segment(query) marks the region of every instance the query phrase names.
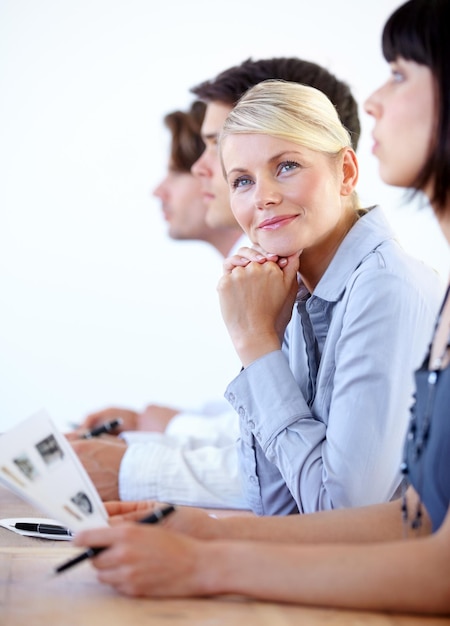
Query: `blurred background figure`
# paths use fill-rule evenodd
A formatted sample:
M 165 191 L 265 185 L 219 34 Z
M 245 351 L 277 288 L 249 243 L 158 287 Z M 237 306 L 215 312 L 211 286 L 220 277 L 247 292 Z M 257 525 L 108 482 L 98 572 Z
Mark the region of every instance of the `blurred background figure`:
M 77 430 L 67 436 L 74 441 L 87 430 L 120 418 L 122 424 L 113 431 L 121 437 L 111 437 L 74 443 L 75 447 L 85 463 L 89 463 L 91 452 L 101 459 L 101 476 L 97 475 L 98 485 L 103 497 L 118 497 L 119 483 L 121 499 L 131 499 L 155 492 L 159 466 L 177 473 L 177 479 L 161 481 L 166 485 L 166 492 L 160 496 L 170 499 L 181 490 L 188 501 L 192 497 L 196 503 L 204 496 L 202 491 L 208 491 L 209 503 L 219 505 L 222 499 L 230 506 L 245 508 L 237 473 L 236 453 L 234 447 L 240 429 L 235 413 L 224 398 L 210 399 L 196 412 L 159 404 L 150 404 L 141 411 L 114 406 L 89 414 Z M 228 219 L 226 224 L 214 226 L 206 224 L 207 205 L 204 201 L 200 180 L 191 173 L 191 168 L 201 155 L 205 146 L 201 137 L 201 130 L 206 104 L 195 100 L 188 111 L 177 110 L 166 115 L 163 120 L 171 135 L 167 174 L 152 193 L 161 200 L 162 212 L 168 224 L 168 235 L 175 240 L 196 240 L 210 243 L 223 258 L 248 241 L 236 221 Z M 214 489 L 209 485 L 206 489 L 194 470 L 196 458 L 208 469 L 209 478 L 215 485 Z M 112 475 L 111 468 L 118 468 L 120 463 L 120 470 L 111 483 L 106 477 Z M 222 455 L 217 454 L 217 449 L 224 450 Z M 168 350 L 176 350 L 171 345 Z
M 205 220 L 207 208 L 202 196 L 200 182 L 191 172 L 191 168 L 203 152 L 205 145 L 201 136 L 201 127 L 207 105 L 197 100 L 192 103 L 188 111 L 175 110 L 164 117 L 164 122 L 170 133 L 171 138 L 167 174 L 154 190 L 153 194 L 160 199 L 162 212 L 168 224 L 168 235 L 175 240 L 194 240 L 206 242 L 215 248 L 222 257 L 227 256 L 236 244 L 244 239 L 242 231 L 236 221 L 224 226 L 214 227 L 208 225 Z M 121 418 L 122 424 L 116 432 L 134 430 L 164 432 L 172 418 L 178 415 L 183 418 L 183 433 L 194 432 L 189 425 L 185 425 L 184 419 L 190 416 L 179 408 L 150 403 L 142 412 L 122 407 L 110 407 L 88 415 L 80 426 L 82 430 L 92 428 L 106 421 Z M 221 398 L 216 401 L 208 401 L 200 415 L 209 416 L 221 409 L 230 410 L 228 403 Z M 178 433 L 175 422 L 170 434 L 174 435 Z
M 241 229 L 234 220 L 230 225 L 217 228 L 209 226 L 205 220 L 207 208 L 201 193 L 200 183 L 198 179 L 192 175 L 191 168 L 202 153 L 205 146 L 200 133 L 206 107 L 202 101 L 194 101 L 188 112 L 178 110 L 165 115 L 164 122 L 171 134 L 170 153 L 167 174 L 153 191 L 154 196 L 160 199 L 163 215 L 168 224 L 168 236 L 175 240 L 192 240 L 203 241 L 213 246 L 223 257 L 227 256 L 231 249 L 242 234 Z

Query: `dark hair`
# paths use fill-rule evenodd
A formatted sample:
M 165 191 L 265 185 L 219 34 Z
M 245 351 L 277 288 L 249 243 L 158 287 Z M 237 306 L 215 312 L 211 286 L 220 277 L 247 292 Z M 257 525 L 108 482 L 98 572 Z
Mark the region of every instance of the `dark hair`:
M 437 213 L 444 209 L 450 193 L 450 39 L 449 35 L 450 19 L 450 0 L 410 0 L 395 10 L 386 23 L 382 35 L 382 48 L 385 59 L 389 62 L 393 62 L 399 57 L 427 66 L 434 76 L 437 120 L 433 145 L 429 156 L 413 185 L 416 190 L 423 190 L 430 180 L 434 180 L 433 194 L 431 201 Z
M 265 80 L 276 79 L 300 83 L 314 87 L 325 93 L 335 106 L 343 125 L 347 128 L 351 136 L 353 149 L 357 148 L 361 130 L 358 114 L 358 106 L 347 84 L 339 80 L 320 65 L 294 57 L 281 57 L 254 61 L 250 58 L 239 65 L 230 68 L 220 73 L 213 79 L 203 82 L 192 88 L 191 92 L 201 99 L 207 102 L 216 101 L 234 106 L 243 94 L 251 87 Z
M 201 127 L 203 120 L 206 107 L 205 103 L 200 101 L 194 101 L 187 112 L 178 110 L 167 114 L 164 118 L 164 123 L 172 134 L 170 153 L 170 168 L 179 172 L 190 172 L 192 166 L 198 159 L 204 151 L 205 145 L 201 136 Z

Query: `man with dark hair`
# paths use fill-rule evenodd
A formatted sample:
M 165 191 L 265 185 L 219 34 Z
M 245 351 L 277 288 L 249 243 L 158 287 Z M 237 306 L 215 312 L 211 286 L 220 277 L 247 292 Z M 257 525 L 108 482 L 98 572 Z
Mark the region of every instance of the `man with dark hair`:
M 198 179 L 191 174 L 191 167 L 201 155 L 205 147 L 201 134 L 201 127 L 207 105 L 199 100 L 195 100 L 187 111 L 175 110 L 165 115 L 164 123 L 170 133 L 171 138 L 167 171 L 166 175 L 153 191 L 153 195 L 160 199 L 162 212 L 168 225 L 168 234 L 170 238 L 180 241 L 202 241 L 214 247 L 222 257 L 226 257 L 245 240 L 241 229 L 236 222 L 215 228 L 205 222 L 207 207 L 203 200 Z M 110 420 L 121 418 L 122 424 L 114 430 L 115 434 L 125 431 L 137 430 L 141 431 L 164 432 L 172 419 L 177 415 L 176 428 L 172 423 L 171 434 L 178 434 L 178 425 L 185 422 L 183 418 L 188 415 L 191 419 L 194 415 L 191 410 L 188 414 L 178 408 L 155 404 L 150 404 L 144 410 L 139 412 L 129 409 L 114 407 L 107 408 L 88 415 L 81 426 L 82 429 L 90 429 Z M 197 413 L 202 419 L 227 407 L 224 400 L 222 404 L 208 402 L 203 408 L 203 413 Z M 182 428 L 183 435 L 187 433 L 187 428 Z
M 206 107 L 202 101 L 196 100 L 191 105 L 188 111 L 177 110 L 169 113 L 164 117 L 164 122 L 171 135 L 171 139 L 167 174 L 153 191 L 153 195 L 160 199 L 163 214 L 168 226 L 168 236 L 175 240 L 202 241 L 211 245 L 224 257 L 228 256 L 238 240 L 242 237 L 242 231 L 236 222 L 215 228 L 205 222 L 207 208 L 203 200 L 198 180 L 191 174 L 191 168 L 204 151 L 205 146 L 200 133 Z
M 69 435 L 75 449 L 90 472 L 103 499 L 119 498 L 132 499 L 142 494 L 141 477 L 147 492 L 153 493 L 149 476 L 158 484 L 158 474 L 153 471 L 146 472 L 147 450 L 151 450 L 150 462 L 160 459 L 167 473 L 172 466 L 177 471 L 183 470 L 183 454 L 188 460 L 191 446 L 215 446 L 232 448 L 240 430 L 234 412 L 224 398 L 205 402 L 200 408 L 187 410 L 159 404 L 150 404 L 140 411 L 122 407 L 111 407 L 89 414 L 75 433 Z M 168 225 L 168 234 L 172 239 L 204 241 L 214 247 L 223 258 L 247 241 L 237 222 L 214 228 L 205 223 L 207 208 L 202 197 L 199 180 L 191 174 L 191 167 L 205 148 L 200 132 L 206 104 L 196 99 L 187 111 L 175 110 L 164 116 L 164 123 L 171 134 L 167 173 L 152 193 L 160 199 L 162 212 Z M 237 465 L 231 448 L 230 471 L 225 474 L 226 485 L 221 484 L 218 477 L 215 481 L 220 497 L 231 499 L 239 506 L 240 487 L 236 495 L 236 477 L 230 476 L 234 466 L 237 475 Z M 113 430 L 120 437 L 85 440 L 77 440 L 80 434 L 118 417 L 122 423 Z M 177 481 L 167 480 L 168 498 L 173 494 Z M 181 491 L 189 497 L 188 485 L 180 481 Z M 199 488 L 194 476 L 195 495 L 199 498 Z M 223 474 L 224 457 L 220 457 L 220 473 Z M 100 476 L 104 468 L 104 480 Z M 140 467 L 135 474 L 134 467 Z M 231 486 L 227 493 L 228 481 Z M 210 471 L 214 463 L 212 459 Z
M 204 102 L 219 102 L 233 107 L 242 95 L 251 87 L 265 80 L 272 79 L 283 80 L 305 84 L 324 92 L 333 103 L 343 124 L 351 134 L 352 146 L 356 151 L 361 130 L 358 112 L 358 105 L 347 84 L 337 78 L 327 70 L 318 64 L 295 57 L 276 57 L 270 59 L 254 60 L 250 58 L 239 65 L 223 71 L 213 79 L 207 80 L 192 88 L 191 92 Z

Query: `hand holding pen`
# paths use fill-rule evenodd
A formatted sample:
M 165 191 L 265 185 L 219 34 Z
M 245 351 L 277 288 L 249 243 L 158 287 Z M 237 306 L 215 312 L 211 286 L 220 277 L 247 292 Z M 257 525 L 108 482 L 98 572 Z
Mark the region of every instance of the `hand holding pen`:
M 89 439 L 95 437 L 101 436 L 103 434 L 113 433 L 118 427 L 122 425 L 123 421 L 120 417 L 103 423 L 91 429 L 80 435 L 80 438 L 85 439 Z
M 94 548 L 89 548 L 72 559 L 62 564 L 55 569 L 55 573 L 59 573 L 64 571 L 89 558 L 92 558 L 106 549 L 106 547 L 92 547 Z M 171 505 L 161 509 L 159 509 L 153 512 L 139 521 L 140 524 L 156 524 L 167 516 L 175 511 L 175 508 Z

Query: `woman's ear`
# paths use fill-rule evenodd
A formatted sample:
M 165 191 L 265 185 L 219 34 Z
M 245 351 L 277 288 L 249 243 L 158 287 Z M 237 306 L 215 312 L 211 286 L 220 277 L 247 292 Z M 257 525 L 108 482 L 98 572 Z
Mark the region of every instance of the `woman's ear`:
M 341 193 L 342 195 L 347 196 L 351 195 L 355 189 L 359 175 L 359 169 L 357 157 L 353 149 L 346 147 L 342 157 L 342 170 Z

